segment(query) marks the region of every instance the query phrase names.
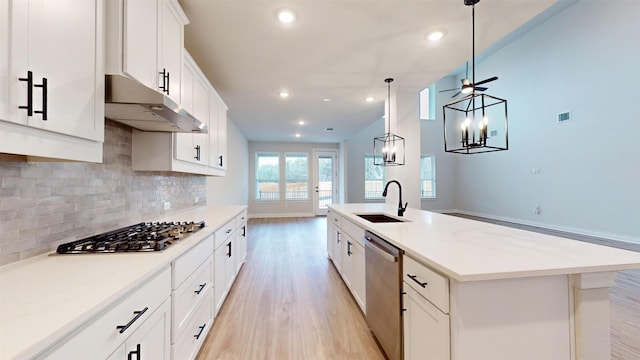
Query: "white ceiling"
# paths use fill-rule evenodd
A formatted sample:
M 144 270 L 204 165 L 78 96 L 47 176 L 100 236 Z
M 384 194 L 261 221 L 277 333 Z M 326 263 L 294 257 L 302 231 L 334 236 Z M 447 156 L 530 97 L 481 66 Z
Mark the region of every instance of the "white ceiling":
M 463 0 L 283 0 L 179 0 L 190 21 L 185 30 L 185 45 L 229 107 L 229 117 L 250 141 L 338 142 L 350 137 L 382 116 L 387 92 L 384 78 L 395 77 L 392 87 L 421 89 L 449 74 L 471 57 L 471 8 L 464 5 Z M 557 0 L 484 0 L 476 5 L 476 54 L 516 29 L 553 4 Z M 297 15 L 297 21 L 287 26 L 276 21 L 276 11 L 282 8 L 292 9 Z M 433 30 L 443 30 L 446 36 L 437 43 L 429 43 L 424 37 Z M 278 94 L 283 88 L 290 92 L 290 98 L 282 99 Z M 368 104 L 363 100 L 369 95 L 376 100 Z M 334 127 L 334 132 L 324 132 L 325 127 Z M 307 122 L 302 127 L 296 123 L 300 120 Z M 295 138 L 294 133 L 301 133 L 301 138 Z

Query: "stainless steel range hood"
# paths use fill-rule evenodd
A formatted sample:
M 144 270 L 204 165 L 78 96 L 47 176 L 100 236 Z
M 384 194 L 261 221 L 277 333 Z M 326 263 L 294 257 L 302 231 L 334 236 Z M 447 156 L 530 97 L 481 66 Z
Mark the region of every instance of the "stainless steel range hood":
M 208 133 L 208 128 L 204 123 L 194 117 L 167 96 L 159 92 L 152 90 L 136 81 L 120 75 L 106 75 L 105 110 L 105 117 L 143 131 L 201 133 Z

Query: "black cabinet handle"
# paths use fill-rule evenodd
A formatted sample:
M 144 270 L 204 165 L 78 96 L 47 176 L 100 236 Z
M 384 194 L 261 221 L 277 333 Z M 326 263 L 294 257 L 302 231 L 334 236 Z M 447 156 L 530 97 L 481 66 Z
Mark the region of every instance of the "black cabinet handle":
M 26 81 L 27 83 L 27 105 L 25 106 L 19 106 L 19 109 L 26 109 L 27 111 L 27 116 L 31 117 L 32 115 L 33 117 L 33 75 L 32 71 L 27 71 L 27 77 L 25 78 L 19 78 L 19 81 Z
M 140 354 L 141 356 L 141 344 L 137 344 L 136 349 L 136 350 L 129 352 L 127 360 L 133 360 L 133 355 L 136 355 L 136 360 L 140 360 L 141 359 Z
M 200 286 L 198 290 L 197 290 L 193 292 L 199 295 L 202 292 L 205 287 L 206 287 L 207 283 L 202 284 L 198 285 Z
M 225 233 L 228 234 L 230 234 L 232 231 L 232 229 L 227 229 Z
M 201 149 L 200 145 L 196 145 L 194 149 L 196 150 L 196 154 L 195 159 L 199 161 L 200 159 L 201 161 L 200 156 L 200 149 Z
M 340 243 L 340 237 L 341 233 L 339 231 L 335 232 L 337 233 L 336 240 L 337 238 L 337 243 Z
M 159 87 L 160 90 L 168 95 L 169 95 L 169 72 L 166 71 L 166 68 L 162 68 L 164 69 L 158 74 L 162 75 L 162 85 L 160 86 Z
M 245 237 L 246 237 L 246 226 L 243 226 L 242 229 L 242 236 Z
M 42 119 L 43 121 L 47 121 L 48 115 L 47 116 L 48 91 L 48 87 L 47 78 L 43 78 L 42 80 L 42 84 L 34 84 L 34 87 L 37 87 L 42 88 L 42 110 L 40 111 L 34 111 L 35 113 L 40 114 L 42 115 Z
M 221 156 L 218 156 L 219 162 L 219 166 L 221 166 L 222 168 L 223 164 L 223 155 L 219 155 Z
M 408 275 L 407 276 L 413 280 L 415 282 L 421 286 L 421 287 L 426 288 L 426 286 L 429 284 L 426 282 L 421 282 L 418 280 L 417 279 L 417 275 L 406 274 Z
M 139 311 L 134 311 L 133 313 L 135 316 L 130 322 L 125 325 L 119 325 L 115 328 L 119 329 L 119 333 L 121 334 L 123 333 L 136 321 L 149 309 L 146 306 L 143 310 Z
M 227 244 L 228 250 L 227 256 L 230 258 L 232 255 L 232 242 L 230 242 Z
M 348 248 L 347 251 L 347 255 L 350 256 L 352 255 L 351 248 L 352 243 L 349 241 L 347 241 Z
M 206 323 L 204 324 L 203 325 L 198 327 L 199 329 L 199 330 L 198 334 L 194 335 L 194 336 L 197 341 L 202 334 L 206 326 Z

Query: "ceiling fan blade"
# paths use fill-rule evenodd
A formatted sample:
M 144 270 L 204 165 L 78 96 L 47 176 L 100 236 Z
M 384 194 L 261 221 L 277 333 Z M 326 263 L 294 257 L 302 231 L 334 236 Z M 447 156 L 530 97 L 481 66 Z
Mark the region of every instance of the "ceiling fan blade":
M 476 86 L 473 88 L 477 91 L 485 91 L 489 88 L 485 87 L 482 87 Z
M 452 98 L 454 98 L 461 94 L 461 91 L 458 91 L 457 93 L 452 96 Z
M 496 76 L 489 78 L 475 83 L 474 85 L 480 85 L 493 81 L 498 80 L 498 77 Z
M 454 91 L 458 91 L 461 89 L 457 88 L 453 88 L 455 89 L 448 89 L 439 91 L 440 93 L 445 92 Z

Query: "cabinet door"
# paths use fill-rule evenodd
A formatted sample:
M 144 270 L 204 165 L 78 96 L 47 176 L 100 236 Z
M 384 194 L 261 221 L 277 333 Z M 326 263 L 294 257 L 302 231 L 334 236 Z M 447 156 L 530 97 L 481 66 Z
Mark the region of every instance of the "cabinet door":
M 343 232 L 341 232 L 340 235 L 342 239 L 340 246 L 341 256 L 341 274 L 344 281 L 349 289 L 353 291 L 352 289 L 353 267 L 353 259 L 351 250 L 353 246 L 353 241 L 350 236 Z
M 220 105 L 217 98 L 214 94 L 212 90 L 209 93 L 209 166 L 215 168 L 220 168 L 218 156 L 218 119 L 219 115 L 218 108 L 223 105 Z
M 158 68 L 157 64 L 158 34 L 158 0 L 125 0 L 124 4 L 123 35 L 124 39 L 123 50 L 123 72 L 137 80 L 151 89 L 157 90 Z
M 195 77 L 193 84 L 193 99 L 194 97 L 193 111 L 192 115 L 206 125 L 209 126 L 209 91 L 206 84 L 199 77 Z M 210 134 L 193 134 L 193 146 L 196 151 L 196 155 L 193 162 L 207 166 L 209 163 L 209 138 Z
M 96 37 L 103 21 L 98 18 L 98 0 L 30 0 L 12 2 L 11 13 L 11 66 L 9 80 L 9 113 L 7 120 L 50 131 L 92 140 L 103 141 L 103 118 L 97 118 L 96 108 L 104 106 L 96 101 L 96 92 L 100 85 L 97 80 L 97 64 L 101 64 L 102 50 L 97 48 Z M 18 108 L 28 106 L 29 85 L 27 80 L 29 71 L 32 77 L 31 96 L 31 116 L 28 116 L 28 110 Z
M 170 302 L 168 299 L 126 342 L 126 347 L 127 359 L 143 359 L 166 360 L 170 360 Z
M 365 251 L 363 246 L 355 241 L 351 247 L 352 274 L 351 278 L 352 280 L 352 292 L 362 311 L 366 313 L 366 287 L 365 264 Z
M 227 247 L 224 245 L 222 245 L 214 251 L 214 258 L 214 300 L 215 314 L 217 314 L 221 307 L 226 293 L 226 271 Z
M 180 73 L 182 69 L 183 33 L 183 25 L 178 14 L 172 5 L 167 0 L 160 0 L 161 4 L 159 7 L 160 11 L 160 39 L 158 72 L 165 71 L 168 75 L 165 81 L 161 76 L 158 80 L 158 84 L 166 87 L 168 81 L 168 96 L 177 103 L 180 103 L 180 82 L 181 78 Z
M 217 128 L 217 163 L 221 169 L 226 169 L 228 160 L 227 153 L 227 109 L 220 103 L 218 107 Z
M 8 120 L 9 98 L 8 88 L 9 82 L 8 76 L 9 72 L 8 64 L 9 65 L 9 0 L 0 0 L 0 120 Z
M 449 316 L 443 313 L 427 300 L 405 283 L 404 284 L 404 290 L 406 293 L 403 299 L 405 312 L 403 313 L 404 335 L 404 360 L 420 360 L 424 359 L 437 360 L 450 360 L 450 347 Z

